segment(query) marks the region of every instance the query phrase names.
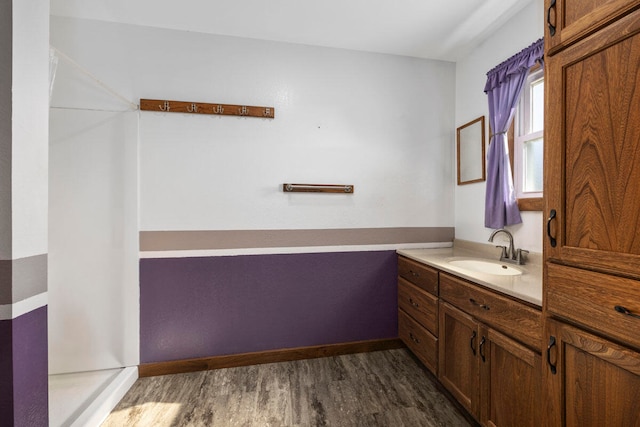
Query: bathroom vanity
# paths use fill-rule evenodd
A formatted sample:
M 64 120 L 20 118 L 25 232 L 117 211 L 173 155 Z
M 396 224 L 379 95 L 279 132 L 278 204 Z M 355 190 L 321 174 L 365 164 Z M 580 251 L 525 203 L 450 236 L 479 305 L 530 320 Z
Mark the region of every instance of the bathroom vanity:
M 515 425 L 524 426 L 537 426 L 541 424 L 542 304 L 542 269 L 540 263 L 517 266 L 501 262 L 489 252 L 476 251 L 459 243 L 456 248 L 442 249 L 398 250 L 398 280 L 399 336 L 412 351 L 474 418 L 484 425 L 491 426 Z

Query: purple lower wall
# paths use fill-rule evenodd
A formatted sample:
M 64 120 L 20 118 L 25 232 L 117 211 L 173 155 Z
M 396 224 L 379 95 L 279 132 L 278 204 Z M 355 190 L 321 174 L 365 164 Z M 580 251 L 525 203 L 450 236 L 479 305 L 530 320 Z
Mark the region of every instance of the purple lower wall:
M 0 425 L 25 426 L 48 426 L 48 350 L 47 327 L 47 307 L 45 306 L 11 320 L 0 320 Z M 7 420 L 14 421 L 6 424 Z
M 13 368 L 12 345 L 12 330 L 13 320 L 0 320 L 0 425 L 4 425 L 1 420 L 9 420 L 13 419 Z
M 235 256 L 192 258 L 142 259 L 140 263 L 140 309 L 141 363 L 156 362 L 288 348 L 397 337 L 397 259 L 395 251 Z

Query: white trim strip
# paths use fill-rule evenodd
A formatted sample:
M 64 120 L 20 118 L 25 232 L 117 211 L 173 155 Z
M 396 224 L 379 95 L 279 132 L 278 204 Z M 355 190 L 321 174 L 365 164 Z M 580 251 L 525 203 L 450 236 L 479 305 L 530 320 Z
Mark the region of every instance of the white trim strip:
M 428 243 L 417 243 L 395 244 L 341 246 L 296 247 L 253 248 L 202 250 L 151 251 L 141 251 L 139 255 L 141 259 L 162 258 L 180 258 L 226 256 L 253 255 L 291 254 L 304 253 L 352 252 L 360 252 L 389 250 L 414 249 L 448 248 L 453 246 L 453 242 L 432 242 Z
M 80 415 L 79 417 L 72 422 L 71 427 L 96 426 L 101 425 L 138 378 L 138 366 L 125 367 L 118 375 L 89 405 Z
M 44 306 L 48 305 L 48 292 L 44 292 L 12 304 L 6 304 L 0 305 L 0 320 L 12 320 L 22 315 L 33 311 Z

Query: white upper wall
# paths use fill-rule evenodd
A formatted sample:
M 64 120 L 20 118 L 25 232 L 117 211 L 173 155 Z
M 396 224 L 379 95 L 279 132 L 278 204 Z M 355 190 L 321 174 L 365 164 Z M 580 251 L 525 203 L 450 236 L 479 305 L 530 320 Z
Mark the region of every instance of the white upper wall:
M 12 22 L 12 36 L 8 41 L 3 31 L 1 48 L 3 60 L 0 93 L 6 95 L 8 83 L 11 88 L 9 109 L 4 95 L 0 103 L 0 138 L 10 137 L 10 154 L 2 153 L 2 159 L 11 159 L 11 165 L 1 164 L 4 171 L 10 170 L 11 178 L 9 183 L 5 182 L 5 173 L 0 180 L 0 206 L 6 210 L 8 193 L 11 197 L 10 216 L 2 218 L 0 253 L 0 259 L 16 259 L 47 253 L 48 193 L 48 112 L 49 90 L 48 80 L 49 58 L 49 1 L 40 0 L 31 2 L 13 1 L 13 8 L 8 8 Z M 7 41 L 12 46 L 10 61 L 6 63 Z M 6 233 L 10 230 L 5 223 L 10 218 L 11 236 L 9 248 Z M 7 128 L 7 113 L 10 118 L 11 132 Z M 12 68 L 7 76 L 6 65 Z M 5 150 L 6 141 L 0 147 Z M 3 12 L 3 20 L 7 19 Z
M 455 64 L 447 62 L 219 36 L 52 17 L 52 43 L 127 97 L 194 101 L 275 107 L 275 119 L 203 116 L 140 112 L 140 190 L 141 230 L 194 230 L 453 226 L 453 182 Z M 280 188 L 283 182 L 354 184 L 355 195 L 283 194 Z M 63 75 L 54 92 L 54 105 L 91 107 L 96 89 L 77 90 Z
M 12 1 L 0 2 L 0 260 L 6 260 L 11 259 L 12 238 L 11 197 L 11 161 L 12 127 L 12 37 Z
M 486 81 L 486 73 L 497 65 L 528 46 L 543 36 L 544 14 L 543 1 L 535 1 L 521 11 L 499 30 L 486 40 L 466 58 L 456 63 L 456 80 L 455 127 L 460 126 L 480 116 L 485 116 L 487 131 L 486 140 L 488 145 L 488 103 L 484 88 Z M 484 227 L 484 207 L 486 182 L 455 186 L 455 218 L 456 238 L 486 243 L 492 230 Z M 519 247 L 535 252 L 542 252 L 542 212 L 522 212 L 523 224 L 508 227 L 514 235 L 515 244 Z
M 187 1 L 163 0 L 50 0 L 53 15 L 177 30 L 363 51 L 453 61 L 482 38 L 507 21 L 530 0 L 457 0 L 453 1 L 379 0 L 325 0 L 317 2 L 282 0 L 252 0 L 230 1 L 192 0 Z

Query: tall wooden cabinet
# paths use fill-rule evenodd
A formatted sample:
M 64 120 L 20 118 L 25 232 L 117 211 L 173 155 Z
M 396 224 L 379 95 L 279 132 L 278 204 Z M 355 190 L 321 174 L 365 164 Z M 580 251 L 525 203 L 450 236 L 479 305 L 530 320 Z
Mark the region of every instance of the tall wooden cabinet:
M 547 148 L 545 163 L 547 214 L 556 216 L 549 221 L 547 258 L 555 262 L 596 269 L 640 278 L 640 192 L 640 44 L 640 12 L 634 12 L 587 38 L 545 59 L 545 81 L 547 99 L 545 114 L 545 144 Z
M 545 32 L 545 204 L 546 224 L 543 310 L 545 314 L 545 343 L 547 347 L 544 379 L 547 395 L 544 414 L 548 425 L 586 426 L 597 425 L 617 426 L 640 425 L 640 406 L 637 402 L 640 383 L 640 225 L 640 1 L 618 0 L 545 0 L 548 21 Z

